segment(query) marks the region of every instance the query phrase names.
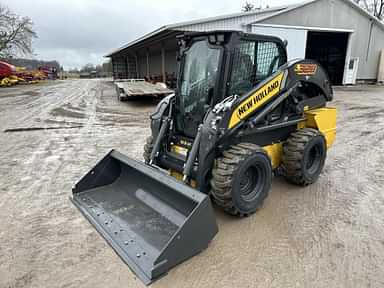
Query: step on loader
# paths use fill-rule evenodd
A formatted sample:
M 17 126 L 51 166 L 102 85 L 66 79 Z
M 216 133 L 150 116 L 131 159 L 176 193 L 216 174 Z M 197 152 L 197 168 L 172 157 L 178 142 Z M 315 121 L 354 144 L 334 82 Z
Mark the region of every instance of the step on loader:
M 235 31 L 213 31 L 201 33 L 186 33 L 177 38 L 180 50 L 178 58 L 179 62 L 178 83 L 175 93 L 164 98 L 151 116 L 151 135 L 144 146 L 144 162 L 138 162 L 116 151 L 112 150 L 74 186 L 72 201 L 142 281 L 147 284 L 163 275 L 172 267 L 205 249 L 218 231 L 211 201 L 232 215 L 240 217 L 251 215 L 261 207 L 271 188 L 273 173 L 282 175 L 291 183 L 302 186 L 314 183 L 318 178 L 323 168 L 327 151 L 335 139 L 336 127 L 336 109 L 325 104 L 333 98 L 331 84 L 325 70 L 316 61 L 303 59 L 287 61 L 286 44 L 278 38 Z

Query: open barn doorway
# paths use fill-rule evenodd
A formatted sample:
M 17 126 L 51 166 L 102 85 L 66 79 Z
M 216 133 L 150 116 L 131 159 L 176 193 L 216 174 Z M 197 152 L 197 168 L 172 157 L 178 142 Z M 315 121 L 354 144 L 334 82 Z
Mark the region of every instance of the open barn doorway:
M 306 49 L 306 58 L 316 60 L 326 69 L 329 75 L 332 85 L 342 85 L 348 44 L 349 37 L 349 33 L 345 32 L 330 32 L 308 31 Z

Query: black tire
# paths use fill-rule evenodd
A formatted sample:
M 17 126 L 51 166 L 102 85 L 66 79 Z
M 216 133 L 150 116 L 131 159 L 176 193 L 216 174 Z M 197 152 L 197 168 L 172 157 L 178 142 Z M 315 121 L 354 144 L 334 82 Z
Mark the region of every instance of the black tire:
M 120 94 L 119 88 L 116 86 L 116 91 L 117 99 L 118 101 L 122 101 Z
M 288 182 L 302 186 L 305 186 L 314 183 L 318 178 L 323 169 L 326 157 L 326 142 L 324 137 L 317 129 L 305 128 L 292 133 L 283 146 L 282 165 L 284 176 Z
M 223 156 L 215 160 L 216 164 L 212 172 L 212 178 L 210 182 L 211 186 L 211 194 L 215 203 L 222 207 L 227 213 L 242 217 L 255 213 L 257 209 L 261 207 L 271 188 L 272 176 L 272 168 L 270 159 L 264 150 L 260 147 L 254 144 L 248 143 L 240 143 L 223 152 Z
M 154 143 L 153 142 L 153 138 L 154 137 L 150 136 L 146 138 L 146 145 L 145 143 L 144 148 L 143 157 L 146 163 L 149 163 L 150 158 L 153 148 Z

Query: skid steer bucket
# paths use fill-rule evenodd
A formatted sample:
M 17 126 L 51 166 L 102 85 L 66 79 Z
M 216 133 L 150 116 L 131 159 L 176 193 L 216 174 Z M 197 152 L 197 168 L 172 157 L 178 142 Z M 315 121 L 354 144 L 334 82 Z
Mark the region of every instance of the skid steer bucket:
M 73 187 L 73 202 L 90 222 L 115 250 L 118 254 L 145 284 L 149 284 L 155 279 L 165 273 L 172 267 L 205 249 L 218 230 L 212 207 L 208 196 L 174 179 L 160 170 L 140 162 L 135 161 L 116 151 L 112 150 L 87 174 Z

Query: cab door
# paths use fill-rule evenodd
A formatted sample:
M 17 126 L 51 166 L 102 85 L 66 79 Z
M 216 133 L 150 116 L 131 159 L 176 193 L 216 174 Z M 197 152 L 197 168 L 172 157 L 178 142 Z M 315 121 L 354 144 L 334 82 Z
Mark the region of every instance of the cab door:
M 231 70 L 228 83 L 227 96 L 234 95 L 238 95 L 240 96 L 248 92 L 262 81 L 277 71 L 278 68 L 286 62 L 286 54 L 285 50 L 280 43 L 267 39 L 250 39 L 240 39 L 233 51 Z

